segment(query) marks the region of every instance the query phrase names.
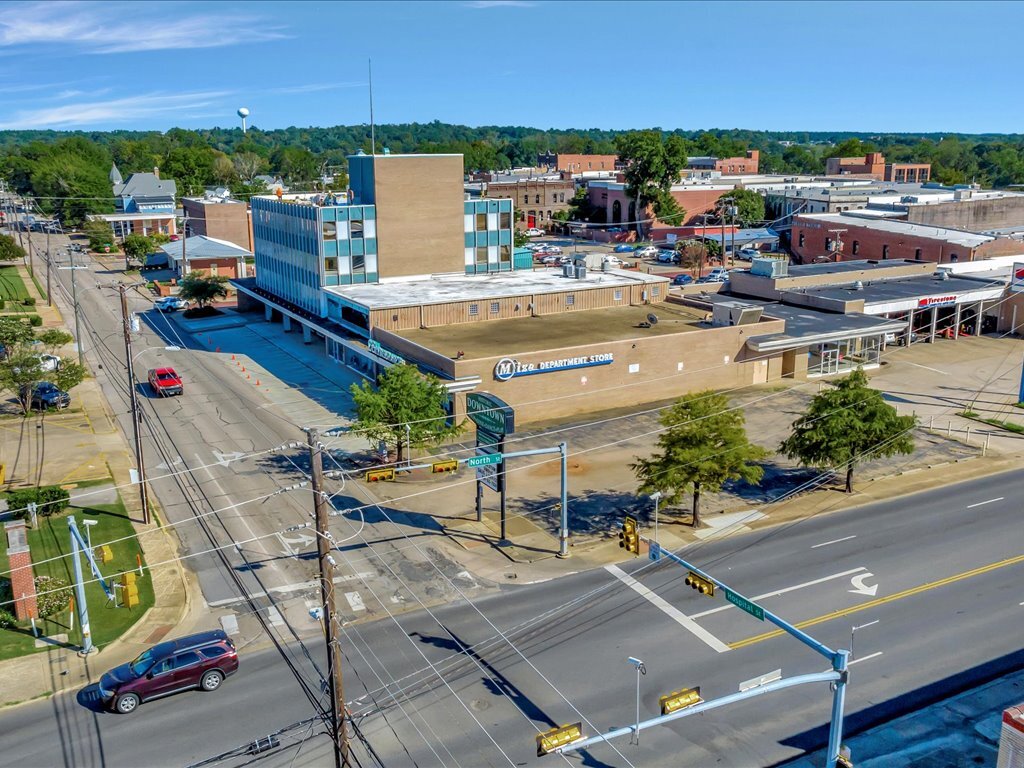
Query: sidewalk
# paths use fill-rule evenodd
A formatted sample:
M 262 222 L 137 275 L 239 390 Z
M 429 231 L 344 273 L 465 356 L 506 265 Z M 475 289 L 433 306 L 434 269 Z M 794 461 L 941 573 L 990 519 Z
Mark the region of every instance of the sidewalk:
M 0 679 L 4 680 L 0 695 L 0 707 L 76 689 L 97 680 L 104 671 L 134 658 L 143 650 L 172 632 L 184 631 L 203 618 L 201 611 L 203 605 L 196 582 L 177 561 L 178 547 L 172 531 L 160 527 L 158 511 L 152 526 L 134 523 L 136 534 L 158 529 L 140 538 L 147 564 L 157 564 L 150 569 L 156 604 L 120 638 L 84 659 L 73 650 L 55 646 L 32 655 L 0 662 Z M 93 459 L 77 468 L 57 459 L 45 468 L 61 477 L 43 475 L 43 482 L 71 482 L 110 476 L 115 486 L 121 486 L 121 497 L 133 520 L 142 520 L 141 506 L 137 488 L 130 485 L 129 469 L 134 468 L 133 452 L 120 431 L 98 381 L 93 375 L 73 390 L 74 405 L 81 408 L 81 415 L 68 414 L 85 423 L 74 428 L 82 437 L 85 453 Z M 49 308 L 25 271 L 24 278 L 29 291 L 37 297 L 37 311 L 44 321 L 44 327 L 64 327 L 58 308 Z M 64 459 L 67 455 L 79 446 L 65 446 Z M 60 446 L 49 450 L 60 452 Z

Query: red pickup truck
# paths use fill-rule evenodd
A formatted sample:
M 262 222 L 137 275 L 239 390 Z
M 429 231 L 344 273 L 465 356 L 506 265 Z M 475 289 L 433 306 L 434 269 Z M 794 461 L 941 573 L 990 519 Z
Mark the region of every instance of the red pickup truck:
M 183 394 L 183 381 L 173 368 L 166 367 L 149 370 L 148 379 L 150 385 L 154 393 L 162 397 L 164 397 Z

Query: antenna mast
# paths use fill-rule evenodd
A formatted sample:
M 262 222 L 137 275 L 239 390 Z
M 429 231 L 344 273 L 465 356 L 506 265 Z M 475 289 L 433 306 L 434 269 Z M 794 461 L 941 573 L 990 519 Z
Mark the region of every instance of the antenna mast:
M 369 100 L 370 114 L 371 142 L 371 155 L 375 155 L 375 130 L 373 106 L 372 79 L 372 59 L 368 59 Z

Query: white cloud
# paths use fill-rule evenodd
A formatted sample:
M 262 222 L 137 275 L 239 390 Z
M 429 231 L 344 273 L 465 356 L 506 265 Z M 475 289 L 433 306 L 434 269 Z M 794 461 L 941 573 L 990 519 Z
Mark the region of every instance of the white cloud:
M 286 86 L 265 90 L 264 93 L 281 94 L 298 94 L 325 91 L 345 88 L 366 87 L 367 82 L 344 82 L 342 83 L 329 83 L 307 84 L 292 86 Z
M 486 9 L 502 7 L 533 7 L 537 4 L 528 0 L 470 0 L 463 5 L 466 7 L 476 9 Z
M 103 54 L 174 49 L 189 49 L 219 47 L 285 38 L 279 27 L 268 26 L 266 21 L 253 16 L 197 15 L 186 16 L 174 15 L 159 5 L 137 4 L 133 5 L 55 2 L 26 4 L 0 18 L 0 47 L 48 44 L 75 45 L 85 52 Z
M 207 91 L 178 94 L 156 93 L 106 101 L 93 101 L 18 111 L 9 117 L 0 116 L 0 129 L 64 129 L 106 123 L 117 123 L 174 113 L 179 115 L 185 111 L 219 106 L 222 100 L 232 94 L 227 91 Z M 227 115 L 233 111 L 226 103 L 222 112 Z

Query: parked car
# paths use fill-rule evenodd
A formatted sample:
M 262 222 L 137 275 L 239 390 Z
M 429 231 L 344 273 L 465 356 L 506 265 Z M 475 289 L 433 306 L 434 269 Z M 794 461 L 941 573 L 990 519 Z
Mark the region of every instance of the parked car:
M 662 249 L 657 252 L 656 258 L 659 263 L 677 263 L 679 258 L 679 254 L 673 250 Z
M 61 363 L 61 358 L 58 356 L 50 354 L 43 354 L 38 355 L 39 365 L 41 370 L 50 372 L 58 370 Z
M 173 311 L 188 309 L 189 305 L 188 301 L 175 296 L 167 296 L 157 299 L 154 303 L 154 309 L 161 312 L 175 312 Z
M 541 263 L 547 265 L 553 265 L 561 263 L 561 257 L 555 254 L 545 254 L 540 260 Z
M 545 245 L 535 251 L 537 253 L 544 255 L 558 255 L 562 253 L 562 249 L 558 246 L 550 245 Z
M 737 254 L 737 259 L 749 261 L 756 257 L 760 256 L 761 252 L 755 248 L 740 248 Z
M 239 664 L 235 645 L 223 630 L 213 630 L 154 645 L 131 662 L 118 666 L 102 675 L 99 685 L 99 692 L 104 705 L 121 714 L 130 714 L 143 702 L 187 690 L 199 689 L 208 692 L 216 691 L 226 678 L 237 671 Z
M 635 251 L 636 256 L 640 258 L 646 258 L 657 257 L 659 252 L 658 248 L 652 245 L 638 247 Z
M 545 234 L 544 230 L 534 227 L 526 229 L 526 235 L 529 237 L 539 237 Z
M 624 266 L 626 262 L 622 259 L 613 255 L 609 255 L 604 257 L 603 262 L 614 268 L 618 268 Z
M 69 407 L 71 401 L 70 394 L 60 389 L 51 382 L 42 381 L 33 386 L 30 401 L 30 408 L 37 410 L 46 410 L 50 408 L 62 409 Z
M 694 279 L 690 274 L 682 273 L 675 276 L 672 280 L 672 285 L 677 286 L 682 286 L 692 284 L 694 283 Z
M 627 244 L 619 244 L 614 247 L 613 251 L 616 253 L 632 253 L 635 249 L 633 245 Z
M 166 397 L 170 396 L 183 394 L 183 383 L 180 377 L 173 368 L 165 367 L 166 368 L 151 369 L 148 373 L 148 381 L 154 393 L 162 397 Z
M 728 279 L 729 272 L 730 271 L 723 267 L 715 267 L 708 272 L 707 277 L 717 280 L 723 281 Z
M 180 236 L 176 234 L 173 234 L 169 236 L 170 241 L 175 242 L 179 240 Z

